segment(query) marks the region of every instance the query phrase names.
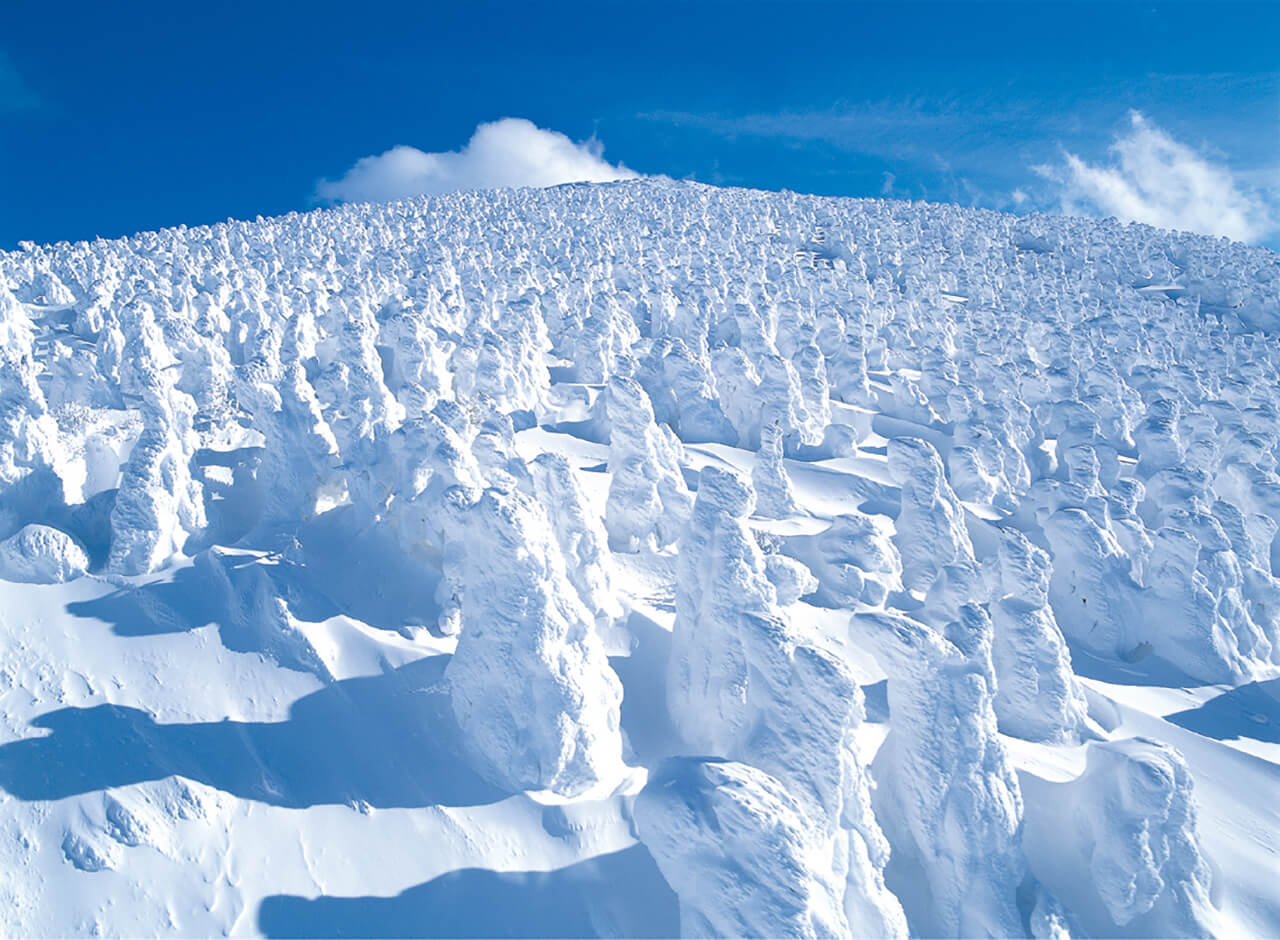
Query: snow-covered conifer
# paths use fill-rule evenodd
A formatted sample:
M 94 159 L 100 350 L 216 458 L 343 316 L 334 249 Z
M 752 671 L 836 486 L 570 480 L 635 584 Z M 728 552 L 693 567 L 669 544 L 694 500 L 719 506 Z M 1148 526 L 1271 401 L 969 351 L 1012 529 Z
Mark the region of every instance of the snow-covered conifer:
M 615 551 L 635 552 L 646 546 L 662 547 L 675 541 L 689 516 L 692 500 L 680 470 L 680 444 L 668 430 L 655 425 L 652 407 L 645 392 L 634 380 L 616 375 L 609 381 L 607 406 L 610 425 L 609 469 L 612 476 L 605 517 L 610 545 Z
M 1074 740 L 1084 727 L 1087 711 L 1084 693 L 1072 671 L 1069 651 L 1049 605 L 1050 557 L 1014 528 L 1004 528 L 1001 533 L 998 554 L 998 591 L 990 606 L 993 629 L 992 659 L 997 682 L 994 706 L 1002 732 L 1031 740 Z
M 453 712 L 479 771 L 497 785 L 517 791 L 536 787 L 573 797 L 597 784 L 616 782 L 623 771 L 619 717 L 622 690 L 595 629 L 595 620 L 570 582 L 554 531 L 541 507 L 523 492 L 487 489 L 477 502 L 458 510 L 463 517 L 455 545 L 446 546 L 445 569 L 457 568 L 450 579 L 466 586 L 461 601 L 461 636 L 446 672 Z
M 904 582 L 909 589 L 927 589 L 943 565 L 974 561 L 973 547 L 965 525 L 963 511 L 947 479 L 937 451 L 930 443 L 918 438 L 893 438 L 888 445 L 889 471 L 900 486 L 902 508 L 898 518 L 895 541 L 902 557 Z
M 1211 869 L 1198 840 L 1193 781 L 1182 754 L 1171 746 L 1140 738 L 1089 743 L 1085 772 L 1064 784 L 1039 781 L 1028 792 L 1024 844 L 1032 872 L 1062 903 L 1083 930 L 1094 936 L 1136 936 L 1200 937 L 1217 935 L 1222 928 L 1211 898 Z
M 761 429 L 760 447 L 752 474 L 752 482 L 757 496 L 757 512 L 766 518 L 779 519 L 795 514 L 797 510 L 794 489 L 783 461 L 783 450 L 782 431 L 780 425 L 775 422 Z
M 926 936 L 1014 936 L 1022 931 L 1014 895 L 1024 868 L 1019 842 L 1022 808 L 1018 781 L 998 736 L 993 702 L 995 683 L 991 660 L 991 622 L 982 608 L 968 604 L 943 636 L 919 622 L 898 615 L 860 614 L 853 618 L 854 635 L 872 649 L 889 675 L 890 731 L 871 768 L 878 785 L 871 799 L 893 850 L 887 883 L 905 902 L 913 933 Z

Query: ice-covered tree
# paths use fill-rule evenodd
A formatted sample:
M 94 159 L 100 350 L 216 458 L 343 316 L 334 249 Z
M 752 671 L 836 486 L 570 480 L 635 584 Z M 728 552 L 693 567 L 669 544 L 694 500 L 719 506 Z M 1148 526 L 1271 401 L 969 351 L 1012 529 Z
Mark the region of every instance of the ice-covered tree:
M 783 461 L 783 445 L 781 428 L 776 422 L 762 429 L 760 445 L 752 475 L 752 481 L 757 497 L 757 511 L 766 518 L 779 519 L 796 513 L 798 508 L 790 477 Z
M 1065 783 L 1038 781 L 1028 791 L 1024 846 L 1032 873 L 1059 899 L 1087 935 L 1127 937 L 1202 937 L 1220 935 L 1224 927 L 1211 900 L 1212 873 L 1198 836 L 1193 782 L 1182 754 L 1172 746 L 1141 738 L 1089 743 L 1085 773 Z
M 461 523 L 443 561 L 447 577 L 466 586 L 461 601 L 461 636 L 446 672 L 453 712 L 479 771 L 496 784 L 511 790 L 545 789 L 572 797 L 597 784 L 615 782 L 623 771 L 620 729 L 621 684 L 611 669 L 596 629 L 594 615 L 585 607 L 569 579 L 553 527 L 541 507 L 523 492 L 487 489 L 475 504 L 458 506 Z
M 633 809 L 638 833 L 680 899 L 680 933 L 688 937 L 786 937 L 809 938 L 847 936 L 848 928 L 842 907 L 841 886 L 831 871 L 815 863 L 822 856 L 821 839 L 809 823 L 800 806 L 781 783 L 757 768 L 733 762 L 685 758 L 669 761 L 653 774 Z
M 862 692 L 841 661 L 828 652 L 800 641 L 779 609 L 762 554 L 745 524 L 755 498 L 747 481 L 731 472 L 710 466 L 702 471 L 688 532 L 681 542 L 677 578 L 677 610 L 667 675 L 668 708 L 686 753 L 741 761 L 775 776 L 799 803 L 810 826 L 822 834 L 833 867 L 846 881 L 845 895 L 854 933 L 900 933 L 901 910 L 882 882 L 888 852 L 869 805 L 869 783 L 856 755 L 854 734 L 863 717 Z
M 1019 844 L 1022 810 L 1019 783 L 998 736 L 993 702 L 995 686 L 991 657 L 991 622 L 982 608 L 968 604 L 943 635 L 918 622 L 899 615 L 860 614 L 853 617 L 854 636 L 871 648 L 889 675 L 890 731 L 871 768 L 877 782 L 872 804 L 893 849 L 887 883 L 902 899 L 914 934 L 939 937 L 1016 936 L 1023 931 L 1014 896 L 1025 869 Z
M 1072 670 L 1070 655 L 1049 603 L 1050 557 L 1014 528 L 1002 529 L 998 551 L 998 590 L 989 607 L 994 628 L 992 656 L 997 685 L 994 706 L 1002 732 L 1031 740 L 1074 740 L 1086 724 L 1087 708 L 1084 693 Z
M 670 431 L 655 424 L 652 407 L 643 389 L 633 379 L 615 375 L 609 382 L 607 407 L 610 426 L 609 468 L 611 479 L 605 517 L 610 546 L 616 551 L 636 552 L 645 547 L 658 548 L 675 542 L 688 518 L 692 501 L 680 470 L 680 443 Z
M 889 471 L 901 489 L 901 507 L 894 539 L 902 557 L 904 583 L 908 589 L 927 589 L 943 565 L 975 561 L 973 547 L 965 525 L 963 510 L 948 482 L 938 453 L 932 445 L 920 438 L 893 438 L 888 445 Z

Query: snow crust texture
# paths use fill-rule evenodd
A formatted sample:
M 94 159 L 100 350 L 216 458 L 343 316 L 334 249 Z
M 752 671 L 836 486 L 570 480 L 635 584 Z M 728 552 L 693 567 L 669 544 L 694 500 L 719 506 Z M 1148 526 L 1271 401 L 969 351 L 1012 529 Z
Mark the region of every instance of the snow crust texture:
M 1280 578 L 1280 258 L 1262 249 L 1136 225 L 643 181 L 458 194 L 0 253 L 0 930 L 6 936 L 266 934 L 956 937 L 1278 934 L 1280 903 L 1259 877 L 1280 850 L 1280 817 L 1259 799 L 1279 786 Z

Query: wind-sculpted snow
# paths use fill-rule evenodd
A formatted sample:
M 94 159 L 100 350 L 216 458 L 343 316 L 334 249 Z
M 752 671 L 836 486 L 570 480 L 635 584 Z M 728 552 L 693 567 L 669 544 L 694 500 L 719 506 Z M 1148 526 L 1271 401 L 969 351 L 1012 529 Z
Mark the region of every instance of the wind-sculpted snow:
M 1014 935 L 1065 930 L 1101 935 L 1277 934 L 1280 916 L 1257 853 L 1280 848 L 1280 819 L 1233 785 L 1274 788 L 1280 620 L 1280 258 L 1264 249 L 1139 225 L 640 181 L 449 195 L 0 253 L 0 783 L 0 867 L 0 934 L 243 934 L 262 898 L 260 931 L 280 933 L 273 911 L 348 901 L 357 924 L 371 899 L 404 905 L 403 934 L 430 932 L 434 905 L 477 872 L 527 901 L 535 882 L 560 919 L 519 921 L 528 932 L 650 935 L 674 928 L 710 935 Z M 206 789 L 197 834 L 162 815 L 149 823 L 150 848 L 107 820 L 106 799 L 133 806 L 177 774 Z M 361 864 L 371 841 L 395 858 L 396 887 Z M 359 761 L 331 761 L 329 735 Z
M 1087 769 L 1078 779 L 1064 784 L 1041 784 L 1028 808 L 1026 842 L 1032 871 L 1067 905 L 1080 925 L 1092 936 L 1209 936 L 1219 929 L 1210 896 L 1212 876 L 1197 835 L 1192 783 L 1184 759 L 1176 750 L 1149 740 L 1131 739 L 1122 741 L 1089 744 Z
M 789 549 L 809 565 L 818 577 L 819 584 L 815 595 L 826 604 L 837 607 L 849 607 L 859 602 L 875 605 L 883 604 L 890 593 L 902 591 L 902 563 L 900 555 L 889 534 L 869 515 L 857 512 L 837 516 L 823 532 L 813 536 L 794 536 L 787 541 Z
M 635 812 L 639 835 L 654 855 L 665 877 L 681 896 L 681 935 L 688 937 L 831 937 L 847 933 L 837 885 L 828 872 L 814 868 L 813 862 L 822 852 L 802 810 L 781 783 L 760 770 L 738 763 L 683 758 L 673 760 L 658 769 L 637 801 Z
M 465 504 L 466 493 L 453 489 L 444 496 L 458 516 L 459 537 L 445 560 L 453 581 L 465 586 L 461 602 L 461 637 L 445 674 L 454 714 L 482 773 L 496 784 L 514 790 L 545 788 L 572 797 L 598 783 L 615 783 L 623 770 L 619 729 L 620 684 L 609 665 L 592 615 L 567 577 L 564 560 L 542 508 L 521 493 L 487 489 L 475 504 Z
M 942 635 L 904 616 L 857 615 L 854 634 L 874 650 L 889 674 L 890 731 L 872 767 L 878 783 L 873 804 L 894 850 L 889 887 L 904 895 L 913 933 L 926 937 L 1020 936 L 1022 927 L 1014 896 L 1025 869 L 1020 846 L 1022 802 L 1017 778 L 997 734 L 993 697 L 995 684 L 991 658 L 991 621 L 982 608 L 967 604 Z
M 40 524 L 30 524 L 0 543 L 0 577 L 16 582 L 53 583 L 69 581 L 86 574 L 90 562 L 83 549 L 65 532 Z

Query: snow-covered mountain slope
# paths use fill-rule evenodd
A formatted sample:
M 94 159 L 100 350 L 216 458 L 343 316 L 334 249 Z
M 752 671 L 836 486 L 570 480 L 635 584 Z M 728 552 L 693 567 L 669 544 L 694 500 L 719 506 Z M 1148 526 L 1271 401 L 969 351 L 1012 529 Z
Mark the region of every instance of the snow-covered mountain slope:
M 354 936 L 995 935 L 1280 936 L 1280 258 L 1264 249 L 1133 225 L 639 181 L 441 197 L 0 253 L 0 935 Z

